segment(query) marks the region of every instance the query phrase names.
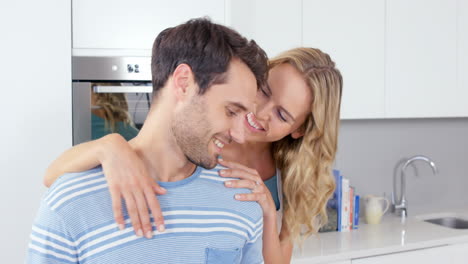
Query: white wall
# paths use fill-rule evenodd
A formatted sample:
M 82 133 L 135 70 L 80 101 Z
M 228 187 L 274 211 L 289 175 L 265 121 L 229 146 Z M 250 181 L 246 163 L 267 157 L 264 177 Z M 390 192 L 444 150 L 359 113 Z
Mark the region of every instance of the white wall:
M 2 231 L 0 238 L 0 259 L 2 263 L 20 263 L 24 262 L 32 222 L 36 214 L 41 196 L 45 189 L 42 185 L 42 177 L 47 164 L 56 156 L 71 145 L 71 18 L 70 1 L 58 0 L 35 1 L 31 0 L 0 1 L 0 79 L 2 98 L 0 105 L 1 121 L 0 138 L 1 142 L 0 153 L 0 165 L 2 172 L 0 176 L 0 224 Z

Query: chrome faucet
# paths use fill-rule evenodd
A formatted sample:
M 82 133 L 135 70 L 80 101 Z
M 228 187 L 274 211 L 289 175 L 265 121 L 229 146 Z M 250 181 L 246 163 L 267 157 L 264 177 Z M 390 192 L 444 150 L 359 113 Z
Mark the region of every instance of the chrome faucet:
M 434 162 L 429 158 L 425 156 L 421 155 L 416 155 L 416 156 L 409 158 L 401 168 L 400 189 L 400 196 L 398 200 L 395 200 L 396 192 L 396 181 L 394 176 L 393 184 L 392 201 L 393 206 L 393 210 L 397 215 L 402 216 L 402 221 L 407 215 L 407 211 L 406 188 L 406 175 L 405 173 L 406 169 L 412 162 L 420 160 L 420 161 L 424 161 L 430 165 L 433 171 L 434 175 L 438 175 L 438 170 Z

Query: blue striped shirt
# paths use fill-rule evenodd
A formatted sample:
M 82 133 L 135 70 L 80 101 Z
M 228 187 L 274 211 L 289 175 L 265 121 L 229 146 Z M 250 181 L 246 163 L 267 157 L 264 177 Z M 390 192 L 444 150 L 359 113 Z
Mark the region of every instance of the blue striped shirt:
M 126 209 L 124 214 L 126 222 L 125 230 L 119 230 L 114 220 L 108 186 L 101 167 L 91 170 L 80 173 L 67 174 L 59 178 L 48 191 L 43 198 L 38 215 L 32 228 L 31 240 L 28 251 L 27 263 L 183 263 L 263 263 L 262 250 L 262 233 L 263 225 L 262 210 L 257 202 L 241 202 L 234 199 L 234 194 L 250 192 L 245 189 L 235 189 L 225 188 L 223 183 L 226 179 L 219 176 L 218 171 L 221 167 L 209 170 L 198 167 L 192 176 L 178 182 L 160 182 L 160 185 L 169 190 L 166 194 L 158 197 L 164 217 L 166 230 L 161 233 L 157 231 L 153 223 L 153 239 L 135 236 Z

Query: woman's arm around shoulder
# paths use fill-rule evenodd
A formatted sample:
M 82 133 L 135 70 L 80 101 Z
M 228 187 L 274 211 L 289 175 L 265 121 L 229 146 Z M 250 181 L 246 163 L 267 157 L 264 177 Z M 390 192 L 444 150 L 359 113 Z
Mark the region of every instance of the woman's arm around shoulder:
M 166 190 L 158 185 L 156 181 L 150 177 L 144 164 L 135 152 L 132 147 L 123 137 L 118 134 L 111 134 L 96 140 L 80 144 L 66 151 L 51 164 L 47 170 L 44 180 L 44 184 L 49 187 L 59 176 L 65 173 L 83 171 L 93 168 L 101 164 L 107 180 L 112 201 L 114 217 L 120 229 L 126 228 L 123 214 L 122 213 L 122 198 L 124 199 L 131 222 L 136 234 L 140 236 L 144 235 L 148 238 L 152 237 L 153 229 L 148 209 L 152 212 L 156 227 L 160 231 L 164 229 L 164 222 L 162 214 L 156 194 L 165 194 Z
M 102 138 L 77 145 L 67 150 L 51 163 L 47 169 L 44 178 L 44 185 L 49 188 L 60 176 L 67 173 L 89 170 L 103 163 L 101 159 L 105 157 L 106 149 L 111 152 L 114 145 L 115 147 L 128 145 L 124 138 L 117 134 L 110 134 Z

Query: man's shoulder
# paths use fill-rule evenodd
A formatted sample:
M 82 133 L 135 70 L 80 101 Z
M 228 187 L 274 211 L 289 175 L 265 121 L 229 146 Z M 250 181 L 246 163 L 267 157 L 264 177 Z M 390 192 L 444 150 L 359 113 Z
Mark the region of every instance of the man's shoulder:
M 219 165 L 212 169 L 202 169 L 199 179 L 204 182 L 209 190 L 214 202 L 228 209 L 233 209 L 245 215 L 247 215 L 256 221 L 262 218 L 262 210 L 260 206 L 257 202 L 245 201 L 239 201 L 234 198 L 235 194 L 251 193 L 251 189 L 237 188 L 229 188 L 224 185 L 224 182 L 230 180 L 240 180 L 237 178 L 220 177 L 219 170 L 227 168 Z
M 201 168 L 200 174 L 200 178 L 214 183 L 224 184 L 225 181 L 230 179 L 234 179 L 235 178 L 230 178 L 222 177 L 219 175 L 219 171 L 223 169 L 227 169 L 227 168 L 218 164 L 217 166 L 211 169 L 209 169 Z
M 100 190 L 107 190 L 107 184 L 101 165 L 93 169 L 81 172 L 71 173 L 67 173 L 59 177 L 52 185 L 46 193 L 43 199 L 48 205 L 54 211 L 77 198 L 88 196 Z
M 228 169 L 228 168 L 218 164 L 217 166 L 211 169 L 206 169 L 202 168 L 200 174 L 200 178 L 209 182 L 216 183 L 217 183 L 221 186 L 224 186 L 224 182 L 231 180 L 239 180 L 239 178 L 227 177 L 222 177 L 219 175 L 219 171 L 224 169 Z

